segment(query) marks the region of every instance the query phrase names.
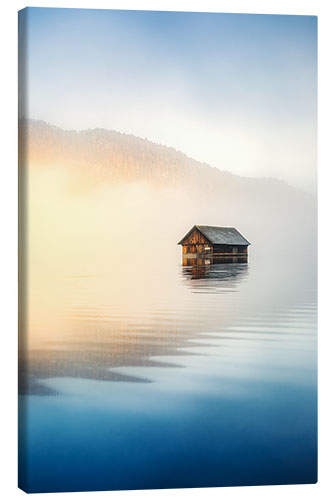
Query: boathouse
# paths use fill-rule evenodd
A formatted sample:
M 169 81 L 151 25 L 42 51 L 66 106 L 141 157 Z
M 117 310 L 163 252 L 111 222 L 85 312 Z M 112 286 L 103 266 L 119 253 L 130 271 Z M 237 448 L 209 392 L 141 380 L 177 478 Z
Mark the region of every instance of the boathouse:
M 190 230 L 178 243 L 183 248 L 183 258 L 190 259 L 218 257 L 241 257 L 247 259 L 249 242 L 245 238 L 238 230 L 232 227 L 224 227 L 210 226 L 194 225 Z

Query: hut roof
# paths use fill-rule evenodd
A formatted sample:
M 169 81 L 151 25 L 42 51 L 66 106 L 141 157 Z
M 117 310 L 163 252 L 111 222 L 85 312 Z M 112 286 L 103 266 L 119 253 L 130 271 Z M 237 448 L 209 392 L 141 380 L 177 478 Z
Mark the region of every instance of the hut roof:
M 196 227 L 212 244 L 240 245 L 250 245 L 250 242 L 245 239 L 238 230 L 232 227 L 225 227 L 209 226 L 195 225 L 179 242 L 178 244 L 182 244 L 182 243 Z

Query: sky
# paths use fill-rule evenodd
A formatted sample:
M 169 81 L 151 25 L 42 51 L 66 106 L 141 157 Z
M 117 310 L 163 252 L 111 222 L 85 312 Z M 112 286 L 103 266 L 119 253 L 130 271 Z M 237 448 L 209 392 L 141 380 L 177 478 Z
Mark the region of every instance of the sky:
M 19 58 L 19 66 L 26 79 L 25 99 L 20 98 L 19 116 L 43 120 L 66 129 L 106 128 L 143 137 L 158 143 L 171 146 L 198 160 L 242 176 L 278 178 L 309 192 L 316 193 L 317 117 L 317 17 L 299 16 L 192 13 L 37 8 L 27 8 L 19 14 L 19 39 L 26 45 Z

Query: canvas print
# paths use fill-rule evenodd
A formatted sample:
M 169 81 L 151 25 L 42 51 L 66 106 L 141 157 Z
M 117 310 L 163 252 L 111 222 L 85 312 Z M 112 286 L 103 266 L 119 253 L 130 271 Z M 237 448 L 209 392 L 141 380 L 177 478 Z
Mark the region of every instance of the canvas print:
M 317 482 L 317 135 L 317 18 L 312 16 L 35 8 L 19 11 L 19 458 L 19 487 L 28 493 L 296 484 Z

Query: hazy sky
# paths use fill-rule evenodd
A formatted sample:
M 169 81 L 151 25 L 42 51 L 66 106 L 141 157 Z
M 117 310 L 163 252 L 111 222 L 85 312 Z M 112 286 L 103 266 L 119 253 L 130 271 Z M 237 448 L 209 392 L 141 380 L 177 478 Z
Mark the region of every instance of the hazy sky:
M 241 175 L 278 177 L 313 193 L 316 188 L 317 25 L 317 18 L 309 16 L 289 16 L 152 12 L 29 8 L 26 12 L 27 30 L 27 68 L 28 99 L 25 113 L 31 118 L 42 119 L 65 128 L 81 129 L 103 127 L 137 135 L 176 148 L 197 159 Z

